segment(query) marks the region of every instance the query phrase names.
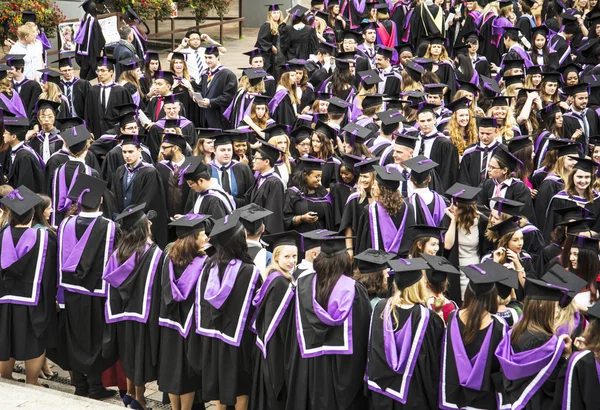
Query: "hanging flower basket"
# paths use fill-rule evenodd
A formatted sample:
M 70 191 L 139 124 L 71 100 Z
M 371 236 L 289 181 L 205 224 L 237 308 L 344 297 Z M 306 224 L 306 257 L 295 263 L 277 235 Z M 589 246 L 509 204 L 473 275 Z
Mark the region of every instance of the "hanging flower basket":
M 190 0 L 190 7 L 195 10 L 195 14 L 197 22 L 202 22 L 206 20 L 206 18 L 211 10 L 215 10 L 217 15 L 222 18 L 227 14 L 229 10 L 230 0 Z
M 55 37 L 58 24 L 65 20 L 65 16 L 54 0 L 23 0 L 19 1 L 0 1 L 0 30 L 4 36 L 15 39 L 17 35 L 17 28 L 22 24 L 22 11 L 31 11 L 36 14 L 38 27 L 44 30 L 47 37 Z
M 173 1 L 169 0 L 113 0 L 112 2 L 114 10 L 119 10 L 123 12 L 130 6 L 143 20 L 148 21 L 154 20 L 155 18 L 160 21 L 169 19 L 173 12 L 173 7 L 172 5 Z M 177 9 L 180 11 L 184 10 L 189 4 L 189 0 L 177 1 Z

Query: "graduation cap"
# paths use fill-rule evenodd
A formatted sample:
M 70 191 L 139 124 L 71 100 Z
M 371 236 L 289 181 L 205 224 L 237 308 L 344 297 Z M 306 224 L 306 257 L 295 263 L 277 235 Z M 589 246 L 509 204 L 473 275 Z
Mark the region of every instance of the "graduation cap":
M 296 145 L 300 144 L 303 141 L 311 138 L 312 134 L 314 131 L 311 127 L 305 126 L 300 126 L 302 127 L 298 127 L 292 131 L 290 135 L 292 139 Z
M 582 207 L 578 205 L 571 206 L 557 209 L 554 209 L 554 212 L 561 216 L 563 221 L 574 219 L 585 218 L 591 217 L 594 215 L 586 208 Z
M 362 108 L 365 109 L 371 107 L 377 106 L 383 104 L 383 94 L 375 93 L 373 94 L 365 94 L 362 103 Z
M 401 258 L 399 259 L 388 260 L 388 264 L 394 272 L 393 278 L 397 288 L 403 290 L 415 284 L 421 280 L 423 276 L 423 272 L 432 269 L 423 258 L 417 258 L 405 259 Z
M 363 34 L 368 30 L 377 30 L 377 24 L 374 22 L 368 21 L 364 21 L 360 23 L 360 28 Z M 328 3 L 331 4 L 331 1 Z
M 369 158 L 355 164 L 355 169 L 356 173 L 360 174 L 364 174 L 372 172 L 376 172 L 374 166 L 379 163 L 379 158 Z
M 347 39 L 351 39 L 357 42 L 358 43 L 360 43 L 362 39 L 362 34 L 356 31 L 350 30 L 345 30 L 342 34 L 342 41 Z
M 172 51 L 171 58 L 171 60 L 177 60 L 186 61 L 186 59 L 184 53 L 176 51 Z
M 505 96 L 495 96 L 488 99 L 492 101 L 491 106 L 494 107 L 506 107 L 510 106 L 510 102 L 513 97 Z
M 538 74 L 542 75 L 546 74 L 543 71 L 544 66 L 540 65 L 533 65 L 525 69 L 527 75 L 534 75 Z M 546 73 L 549 74 L 555 74 L 553 73 Z
M 555 72 L 543 72 L 542 75 L 542 83 L 550 82 L 559 83 L 561 82 L 561 76 L 559 73 Z
M 9 70 L 12 68 L 8 66 L 3 64 L 0 64 L 0 80 L 7 78 L 8 74 L 8 70 Z
M 414 135 L 411 135 L 407 133 L 403 133 L 403 134 L 396 133 L 394 143 L 397 145 L 404 146 L 410 148 L 414 150 L 415 147 L 418 140 L 418 137 Z
M 568 96 L 574 96 L 579 93 L 584 93 L 589 94 L 589 84 L 587 83 L 581 83 L 571 86 L 566 86 L 562 88 L 563 92 Z
M 580 157 L 581 153 L 579 144 L 575 143 L 561 143 L 563 144 L 558 144 L 553 147 L 556 151 L 557 157 L 562 157 L 567 155 Z
M 36 14 L 32 11 L 23 11 L 21 15 L 22 23 L 23 24 L 30 22 L 37 23 L 37 19 Z
M 311 7 L 319 6 L 324 4 L 324 0 L 311 0 Z
M 502 265 L 491 260 L 486 260 L 484 263 L 467 265 L 468 266 L 460 266 L 460 270 L 470 279 L 469 286 L 474 294 L 479 296 L 487 294 L 493 290 L 495 286 L 495 283 L 505 280 L 508 278 L 507 268 Z
M 525 147 L 533 146 L 533 141 L 531 140 L 530 135 L 521 135 L 523 136 L 513 137 L 510 141 L 509 139 L 508 147 L 509 151 L 514 154 L 522 149 L 527 148 Z
M 440 35 L 441 34 L 434 34 L 434 35 L 427 37 L 426 38 L 430 45 L 444 45 L 445 41 L 446 41 L 445 37 Z
M 508 76 L 503 76 L 505 87 L 509 87 L 509 86 L 518 84 L 522 84 L 524 83 L 524 79 L 522 75 L 512 75 Z
M 447 230 L 447 228 L 435 226 L 423 225 L 414 225 L 412 228 L 412 237 L 413 241 L 420 238 L 440 238 L 442 232 Z
M 148 50 L 145 52 L 144 61 L 148 63 L 153 60 L 160 60 L 159 53 L 158 51 L 152 50 Z
M 297 161 L 297 170 L 302 170 L 306 172 L 317 171 L 322 171 L 325 161 L 317 158 L 305 157 L 300 157 Z
M 494 202 L 494 209 L 498 211 L 499 214 L 503 213 L 514 216 L 520 216 L 523 214 L 521 213 L 524 203 L 500 197 L 495 197 L 490 200 Z
M 426 94 L 435 95 L 442 95 L 444 94 L 444 90 L 447 86 L 448 85 L 442 83 L 438 83 L 436 84 L 425 84 L 424 87 Z
M 84 120 L 78 117 L 70 117 L 66 118 L 56 119 L 55 124 L 55 125 L 60 131 L 64 131 L 66 129 L 71 127 L 75 127 L 79 125 L 85 124 Z
M 420 256 L 422 258 L 426 261 L 430 268 L 430 269 L 426 271 L 426 275 L 429 282 L 433 284 L 441 284 L 445 282 L 447 278 L 448 274 L 454 274 L 459 275 L 460 271 L 455 267 L 445 258 L 440 256 L 421 253 Z
M 357 73 L 360 77 L 361 82 L 368 86 L 372 86 L 377 84 L 383 81 L 383 80 L 377 70 L 369 70 L 365 71 L 361 71 Z
M 436 108 L 437 109 L 441 107 L 440 106 L 428 103 L 429 102 L 422 102 L 418 104 L 418 108 L 417 109 L 419 112 L 419 114 L 428 112 L 435 113 Z
M 321 246 L 323 237 L 327 237 L 336 236 L 337 232 L 324 229 L 318 229 L 312 231 L 301 233 L 300 234 L 302 237 L 302 250 L 305 252 L 311 249 Z
M 595 322 L 595 326 L 598 326 L 600 322 L 600 303 L 593 303 L 595 304 L 588 308 L 587 313 L 590 318 L 590 320 L 594 320 Z
M 273 253 L 276 247 L 283 246 L 294 246 L 298 249 L 298 253 L 302 251 L 302 237 L 296 230 L 292 230 L 263 236 L 261 239 L 268 244 L 267 250 Z
M 204 179 L 210 179 L 211 174 L 207 165 L 203 161 L 203 157 L 193 156 L 186 159 L 184 163 L 181 167 L 181 173 L 185 180 L 189 180 L 196 181 L 201 178 Z
M 130 57 L 119 61 L 119 64 L 125 69 L 122 71 L 128 71 L 135 70 L 138 68 L 142 68 L 144 63 L 143 60 L 141 60 L 136 57 Z
M 330 15 L 324 11 L 318 10 L 317 12 L 316 10 L 315 17 L 317 17 L 322 19 L 326 22 L 328 22 L 329 18 Z
M 269 12 L 274 11 L 278 11 L 280 10 L 280 6 L 283 6 L 283 4 L 269 4 L 265 6 L 269 7 L 268 8 L 268 10 Z
M 389 48 L 384 46 L 378 46 L 376 52 L 377 55 L 380 55 L 387 59 L 391 59 L 393 55 L 395 50 L 393 48 Z
M 524 69 L 525 64 L 524 60 L 519 58 L 519 59 L 504 60 L 502 69 L 503 68 L 506 73 L 507 70 L 516 69 Z
M 573 242 L 572 246 L 581 249 L 587 249 L 592 251 L 597 254 L 599 251 L 599 243 L 600 239 L 592 237 L 582 235 L 574 234 L 568 234 L 568 236 L 573 237 Z
M 514 172 L 520 164 L 522 164 L 520 160 L 513 155 L 513 154 L 509 152 L 507 148 L 501 145 L 496 149 L 495 148 L 492 158 L 495 158 L 503 164 L 508 168 L 509 172 Z
M 545 106 L 544 109 L 539 111 L 541 117 L 544 122 L 548 122 L 549 120 L 553 119 L 556 114 L 560 112 L 562 113 L 563 111 L 559 104 L 560 103 L 551 103 Z
M 343 166 L 352 171 L 353 172 L 355 172 L 355 165 L 363 161 L 364 159 L 365 158 L 349 154 L 342 154 L 341 162 Z
M 267 95 L 257 94 L 259 95 L 255 95 L 252 102 L 255 105 L 268 105 L 269 100 L 270 100 L 273 98 Z
M 181 135 L 174 133 L 164 133 L 162 134 L 163 138 L 163 143 L 169 143 L 176 146 L 180 148 L 182 152 L 184 152 L 187 146 L 187 142 L 185 138 Z
M 433 70 L 434 60 L 428 59 L 430 58 L 420 57 L 415 57 L 413 60 L 417 63 L 422 66 L 424 70 L 431 71 Z
M 121 144 L 124 145 L 134 145 L 138 147 L 142 144 L 144 137 L 143 135 L 133 134 L 121 134 L 116 138 L 123 143 Z
M 319 52 L 323 53 L 324 52 L 330 55 L 334 55 L 338 47 L 334 44 L 324 42 L 320 42 L 317 47 L 317 52 Z
M 354 54 L 352 53 L 340 53 L 335 59 L 335 67 L 336 71 L 342 72 L 349 71 L 350 67 L 350 64 L 354 64 L 356 62 L 354 58 Z
M 1 61 L 10 67 L 15 67 L 17 68 L 24 67 L 25 63 L 24 60 L 25 54 L 6 54 L 2 59 Z
M 329 104 L 327 109 L 328 113 L 346 113 L 350 105 L 349 103 L 337 97 L 333 97 L 326 100 Z
M 521 30 L 517 27 L 504 27 L 503 37 L 507 37 L 515 41 L 518 41 L 521 34 Z M 512 4 L 512 0 L 508 1 Z
M 74 127 L 73 127 L 66 130 L 61 133 L 61 136 L 65 144 L 69 149 L 73 153 L 78 153 L 82 151 L 85 147 L 87 145 L 87 141 L 93 137 L 88 130 L 85 125 L 79 125 Z
M 172 85 L 174 81 L 172 72 L 164 70 L 157 70 L 154 74 L 154 80 L 162 79 L 166 81 L 168 83 Z
M 468 56 L 470 47 L 469 45 L 463 45 L 458 45 L 454 46 L 453 50 L 455 56 L 462 55 Z
M 418 82 L 421 81 L 421 77 L 424 72 L 425 71 L 423 66 L 417 63 L 412 60 L 407 60 L 404 66 L 405 69 L 409 75 L 413 80 Z
M 222 129 L 218 128 L 196 128 L 197 137 L 199 138 L 210 139 L 214 138 L 215 136 L 220 135 L 223 131 Z
M 548 272 L 543 275 L 541 281 L 568 289 L 566 296 L 561 299 L 559 304 L 561 308 L 565 308 L 573 299 L 577 294 L 587 286 L 587 281 L 581 278 L 575 274 L 567 270 L 558 264 L 556 264 L 550 268 Z
M 240 213 L 240 220 L 246 230 L 249 234 L 253 234 L 257 232 L 264 223 L 264 219 L 274 213 L 254 203 L 251 203 L 243 207 L 238 208 L 236 212 Z
M 476 30 L 471 30 L 464 33 L 462 39 L 463 43 L 479 42 L 480 36 L 480 35 L 479 31 L 475 29 Z
M 562 301 L 568 294 L 569 289 L 561 285 L 557 285 L 540 280 L 531 278 L 526 278 L 525 289 L 526 299 L 531 300 Z
M 366 139 L 370 136 L 372 131 L 365 127 L 359 125 L 355 123 L 348 123 L 343 129 L 345 138 L 351 146 L 354 146 L 355 142 L 364 143 Z
M 142 23 L 142 19 L 140 17 L 131 7 L 127 7 L 127 8 L 124 14 L 125 14 L 125 16 L 131 20 L 136 21 L 140 23 Z
M 513 5 L 512 0 L 500 0 L 498 1 L 500 8 L 511 6 Z
M 381 184 L 385 186 L 392 191 L 396 191 L 399 187 L 401 182 L 406 181 L 402 174 L 398 169 L 393 166 L 381 166 L 375 165 L 373 167 L 376 173 L 376 180 Z
M 262 49 L 258 48 L 254 48 L 253 50 L 246 52 L 245 52 L 241 54 L 249 56 L 250 61 L 252 61 L 253 58 L 258 57 L 263 57 L 263 53 Z
M 592 160 L 587 158 L 581 158 L 577 156 L 569 156 L 569 158 L 577 161 L 573 167 L 573 169 L 578 169 L 586 172 L 593 173 L 594 173 L 595 168 L 597 168 L 600 164 L 599 164 Z
M 76 178 L 75 183 L 69 191 L 67 197 L 87 209 L 97 209 L 99 206 L 103 195 L 108 184 L 106 181 L 88 175 L 84 173 L 79 173 Z
M 582 69 L 579 65 L 571 61 L 570 61 L 566 64 L 562 65 L 557 68 L 557 71 L 561 74 L 563 78 L 563 82 L 566 82 L 566 79 L 569 72 L 575 72 L 578 76 Z
M 37 112 L 39 112 L 43 110 L 44 109 L 51 109 L 54 113 L 58 113 L 61 103 L 59 102 L 54 101 L 45 99 L 41 99 L 36 102 Z
M 20 132 L 26 132 L 30 127 L 30 123 L 28 119 L 20 117 L 16 117 L 6 118 L 5 116 L 4 120 L 4 128 L 12 134 L 16 134 Z
M 498 292 L 498 296 L 502 299 L 505 299 L 509 297 L 513 289 L 519 289 L 519 276 L 518 272 L 512 269 L 506 269 L 505 273 L 509 276 L 506 279 L 498 282 L 496 282 L 496 287 Z
M 474 95 L 476 95 L 480 92 L 478 85 L 473 83 L 461 80 L 456 80 L 459 86 L 458 90 L 459 89 L 466 91 Z
M 439 165 L 439 164 L 423 155 L 419 155 L 403 162 L 403 164 L 411 170 L 411 174 L 410 177 L 418 184 L 423 184 L 427 179 L 430 175 L 430 171 Z
M 42 198 L 25 186 L 21 185 L 16 189 L 10 192 L 1 199 L 0 198 L 0 203 L 7 207 L 18 216 L 22 216 L 42 202 Z
M 349 237 L 343 236 L 324 236 L 320 238 L 321 244 L 321 253 L 328 257 L 335 256 L 342 253 L 347 252 L 345 239 L 349 239 Z
M 534 27 L 531 30 L 531 39 L 534 39 L 535 37 L 538 33 L 545 37 L 547 37 L 549 33 L 549 31 L 548 27 L 542 24 L 542 25 Z
M 407 51 L 412 53 L 414 52 L 414 48 L 411 43 L 401 42 L 394 48 L 397 50 L 398 54 L 400 54 Z
M 591 230 L 589 223 L 593 223 L 594 219 L 593 218 L 589 218 L 575 217 L 577 218 L 572 218 L 568 220 L 564 220 L 556 224 L 556 226 L 566 227 L 566 234 L 579 234 L 585 232 L 589 233 Z
M 377 3 L 372 7 L 377 10 L 382 10 L 380 11 L 384 13 L 388 11 L 389 11 L 389 5 L 386 3 Z
M 455 183 L 451 188 L 446 191 L 446 195 L 451 196 L 453 203 L 458 202 L 464 204 L 474 204 L 477 202 L 476 198 L 482 188 L 473 187 L 459 183 Z
M 212 228 L 209 236 L 211 244 L 218 247 L 224 247 L 240 232 L 245 228 L 240 221 L 240 212 L 236 212 L 230 215 L 227 215 L 223 218 L 217 220 Z
M 381 120 L 381 129 L 383 134 L 389 135 L 396 131 L 400 123 L 404 121 L 405 119 L 400 110 L 391 109 L 386 111 L 377 113 L 377 117 Z
M 131 103 L 132 104 L 123 104 L 124 107 L 120 110 L 120 114 L 118 118 L 120 127 L 125 128 L 128 124 L 133 123 L 137 123 L 137 115 L 136 111 L 135 104 Z
M 296 5 L 289 11 L 290 17 L 291 15 L 293 20 L 295 18 L 300 18 L 306 14 L 307 11 L 308 13 L 308 8 L 304 7 L 300 5 Z
M 283 152 L 275 146 L 270 144 L 265 141 L 261 141 L 261 146 L 255 150 L 261 153 L 265 159 L 269 159 L 271 165 L 273 166 L 278 161 L 280 157 Z
M 322 121 L 318 121 L 316 126 L 315 128 L 315 132 L 318 132 L 323 134 L 332 142 L 335 147 L 336 144 L 337 130 L 332 127 L 327 123 Z
M 37 70 L 43 74 L 40 77 L 40 81 L 45 83 L 50 82 L 55 84 L 58 85 L 60 84 L 61 73 L 51 69 L 45 69 L 41 70 Z
M 448 104 L 447 103 L 445 108 L 453 112 L 457 112 L 458 110 L 465 109 L 470 109 L 471 101 L 470 99 L 466 97 L 462 97 Z
M 219 45 L 209 45 L 205 46 L 200 46 L 205 49 L 204 54 L 207 55 L 213 55 L 216 57 L 217 57 L 221 54 L 219 54 Z
M 490 227 L 488 227 L 489 230 L 497 233 L 499 238 L 503 237 L 505 235 L 510 233 L 515 232 L 521 229 L 519 222 L 520 222 L 520 216 L 513 216 L 508 219 Z
M 123 230 L 129 231 L 139 223 L 148 219 L 152 219 L 156 216 L 156 212 L 152 210 L 147 213 L 145 212 L 146 202 L 138 205 L 131 205 L 126 208 L 122 213 L 116 216 L 115 221 L 121 221 L 120 225 Z
M 500 87 L 495 79 L 481 75 L 480 76 L 480 77 L 483 89 L 484 89 L 496 94 L 500 94 L 502 90 L 501 91 Z
M 97 63 L 97 67 L 106 67 L 110 70 L 114 70 L 114 66 L 116 62 L 115 59 L 114 59 L 110 57 L 104 56 L 102 57 L 98 57 L 96 61 Z

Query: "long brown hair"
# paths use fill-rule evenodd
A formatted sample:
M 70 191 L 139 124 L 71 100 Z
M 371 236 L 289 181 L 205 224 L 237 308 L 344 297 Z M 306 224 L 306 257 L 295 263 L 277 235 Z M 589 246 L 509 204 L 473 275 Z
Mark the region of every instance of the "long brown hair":
M 570 197 L 579 196 L 575 187 L 574 178 L 575 174 L 579 171 L 583 172 L 587 172 L 585 171 L 574 168 L 569 174 L 566 181 L 565 186 L 565 191 Z M 592 172 L 590 183 L 585 192 L 584 197 L 587 201 L 592 201 L 594 198 L 593 186 L 594 180 L 594 175 Z
M 582 335 L 585 340 L 586 349 L 592 351 L 597 361 L 600 361 L 600 320 L 596 319 L 593 319 Z
M 398 190 L 392 190 L 380 183 L 378 183 L 379 193 L 377 200 L 391 217 L 395 215 L 401 210 L 404 203 L 404 200 L 401 194 Z
M 201 232 L 196 232 L 198 233 L 188 235 L 182 238 L 178 238 L 175 242 L 172 243 L 169 249 L 169 256 L 174 265 L 181 267 L 184 267 L 192 263 L 196 257 L 205 255 L 203 249 L 199 248 L 196 241 Z
M 476 219 L 478 218 L 477 207 L 475 204 L 463 204 L 457 201 L 456 206 L 457 212 L 455 216 L 456 220 L 456 224 L 457 228 L 461 228 L 465 230 L 469 234 L 471 233 L 470 229 L 474 224 Z
M 481 295 L 477 295 L 471 290 L 470 286 L 468 286 L 465 293 L 464 303 L 462 309 L 465 313 L 467 319 L 464 323 L 465 327 L 461 333 L 465 345 L 468 345 L 474 342 L 478 332 L 481 330 L 481 323 L 487 314 L 493 314 L 497 313 L 498 307 L 498 293 L 496 288 L 486 294 Z
M 516 343 L 523 334 L 527 331 L 538 333 L 543 333 L 549 336 L 553 335 L 556 301 L 536 300 L 531 300 L 526 297 L 523 307 L 523 315 L 520 321 L 517 322 L 513 328 L 511 335 L 511 343 Z
M 296 83 L 291 80 L 289 72 L 286 72 L 281 75 L 279 82 L 279 86 L 287 90 L 292 104 L 299 105 L 301 101 L 298 97 L 296 88 L 297 88 Z
M 259 105 L 253 103 L 251 107 L 250 116 L 250 117 L 255 124 L 255 125 L 264 130 L 267 126 L 267 122 L 270 117 L 269 116 L 269 111 L 268 106 L 267 106 L 265 114 L 262 118 L 258 118 L 256 111 L 256 106 Z
M 384 278 L 383 270 L 378 272 L 361 273 L 357 268 L 354 273 L 354 279 L 365 287 L 369 296 L 375 296 L 386 293 L 388 288 L 387 282 Z
M 329 298 L 339 278 L 344 274 L 351 275 L 352 273 L 352 265 L 349 256 L 347 252 L 342 252 L 335 255 L 329 256 L 321 252 L 316 258 L 313 263 L 314 270 L 317 272 L 316 279 L 316 299 L 319 304 L 325 308 L 328 304 Z
M 146 245 L 150 236 L 150 234 L 147 217 L 145 217 L 128 230 L 122 229 L 122 233 L 117 246 L 117 259 L 120 264 L 124 263 L 131 255 L 136 254 L 136 262 L 140 261 L 144 253 Z

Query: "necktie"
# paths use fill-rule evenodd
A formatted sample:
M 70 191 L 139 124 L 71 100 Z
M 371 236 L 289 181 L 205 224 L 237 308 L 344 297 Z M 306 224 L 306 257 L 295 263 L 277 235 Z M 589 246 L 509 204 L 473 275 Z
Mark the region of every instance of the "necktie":
M 407 171 L 405 170 L 402 171 L 402 175 L 404 178 L 406 180 L 402 182 L 402 194 L 404 198 L 407 198 L 408 196 L 408 185 L 409 175 Z
M 198 49 L 195 53 L 196 62 L 198 70 L 198 73 L 200 73 L 202 69 L 203 64 L 202 63 L 202 59 L 200 55 L 200 51 Z
M 502 191 L 506 186 L 505 182 L 499 183 L 495 180 L 494 179 L 495 188 L 493 197 L 502 197 Z
M 73 108 L 72 91 L 72 83 L 70 82 L 63 82 L 65 93 L 65 95 L 68 101 L 69 112 L 74 116 Z
M 211 70 L 209 70 L 209 74 L 207 80 L 207 86 L 210 85 L 211 82 L 213 78 L 213 71 Z
M 101 85 L 101 105 L 103 110 L 105 111 L 106 109 L 106 88 Z
M 160 114 L 164 103 L 164 97 L 158 97 L 158 99 L 155 112 L 155 120 L 157 120 L 160 118 Z
M 49 133 L 45 133 L 44 132 L 43 137 L 42 155 L 44 162 L 47 162 L 50 157 L 50 152 L 49 137 Z
M 179 170 L 179 165 L 175 164 L 173 166 L 173 173 L 176 174 Z
M 580 119 L 582 124 L 583 124 L 583 130 L 586 142 L 590 135 L 589 134 L 590 131 L 589 126 L 589 124 L 586 115 L 586 110 L 588 109 L 584 109 L 581 114 L 577 114 Z
M 489 153 L 489 148 L 485 147 L 482 153 L 480 176 L 479 182 L 483 181 L 486 177 L 487 173 L 487 165 Z
M 15 82 L 13 88 L 16 89 L 17 93 L 20 93 L 21 89 L 21 88 L 23 84 L 26 80 L 24 80 L 20 82 Z
M 221 182 L 222 187 L 226 192 L 230 194 L 231 192 L 229 175 L 228 174 L 228 168 L 225 166 L 221 166 L 220 170 L 222 171 Z
M 425 141 L 429 138 L 426 138 L 423 134 L 421 144 L 419 150 L 419 154 L 417 155 L 424 155 L 425 149 Z

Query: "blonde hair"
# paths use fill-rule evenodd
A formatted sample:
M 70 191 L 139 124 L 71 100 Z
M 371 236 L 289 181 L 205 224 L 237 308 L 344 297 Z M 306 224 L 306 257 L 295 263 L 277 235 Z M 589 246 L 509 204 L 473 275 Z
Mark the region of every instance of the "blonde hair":
M 359 194 L 359 202 L 362 203 L 367 197 L 367 192 L 362 186 L 358 185 L 357 186 L 357 191 Z M 375 172 L 373 171 L 374 172 L 370 172 L 363 174 L 365 175 L 369 175 L 370 179 L 370 186 L 372 187 L 373 184 L 375 180 Z
M 254 93 L 261 94 L 265 93 L 266 90 L 264 80 L 262 80 L 256 85 L 252 86 L 250 82 L 250 81 L 246 75 L 243 75 L 240 79 L 238 84 L 238 88 L 244 89 L 246 91 L 250 93 Z
M 268 11 L 267 18 L 267 22 L 268 22 L 270 26 L 270 30 L 271 34 L 275 36 L 279 34 L 279 29 L 278 31 L 279 26 L 283 21 L 282 22 L 283 18 L 281 11 L 280 12 L 280 17 L 279 21 L 275 21 L 272 16 L 272 11 Z
M 424 282 L 424 275 L 421 279 L 412 285 L 402 290 L 398 289 L 394 282 L 394 294 L 389 298 L 388 302 L 390 305 L 390 312 L 392 315 L 396 324 L 394 330 L 398 330 L 398 314 L 397 309 L 399 309 L 401 305 L 410 305 L 425 304 L 427 297 L 426 288 Z M 384 316 L 384 320 L 388 319 Z
M 41 94 L 40 93 L 39 100 L 44 99 L 56 102 L 60 102 L 62 101 L 60 97 L 62 94 L 59 87 L 55 84 L 51 82 L 46 82 L 47 90 Z
M 440 62 L 451 61 L 451 60 L 445 47 L 445 46 L 442 45 L 442 51 L 438 59 L 436 60 L 436 59 L 431 53 L 431 44 L 429 44 L 427 48 L 427 50 L 424 56 L 424 57 L 432 60 Z
M 278 139 L 282 137 L 285 138 L 286 144 L 286 150 L 283 154 L 282 156 L 282 160 L 286 166 L 289 174 L 291 171 L 291 167 L 289 161 L 290 154 L 289 150 L 290 144 L 290 140 L 288 136 L 284 134 L 285 135 L 280 135 L 272 137 L 268 140 L 268 143 L 272 145 L 277 146 Z
M 566 156 L 559 156 L 556 161 L 553 169 L 552 172 L 558 176 L 566 183 L 567 179 L 568 179 L 569 173 L 565 173 L 565 162 Z
M 458 124 L 456 112 L 453 113 L 448 124 L 447 129 L 452 142 L 453 142 L 461 156 L 466 147 L 478 141 L 478 134 L 476 120 L 471 110 L 467 109 L 469 112 L 469 121 L 465 128 L 465 135 L 467 138 L 466 142 L 461 132 L 459 124 Z
M 272 254 L 271 263 L 267 266 L 265 274 L 262 279 L 265 280 L 272 272 L 277 271 L 283 274 L 291 283 L 293 280 L 292 272 L 288 272 L 279 265 L 278 259 L 285 246 L 293 246 L 291 245 L 280 245 L 275 248 Z
M 563 308 L 558 308 L 555 313 L 554 326 L 555 331 L 561 326 L 568 323 L 567 327 L 569 335 L 573 332 L 575 325 L 574 320 L 574 316 L 578 309 L 576 304 L 574 299 L 570 304 Z
M 315 30 L 319 35 L 323 35 L 324 31 L 327 29 L 328 25 L 326 21 L 318 17 L 315 17 Z
M 5 93 L 10 97 L 12 97 L 13 89 L 13 84 L 10 78 L 6 77 L 6 78 L 0 80 L 0 93 Z
M 298 106 L 301 102 L 297 95 L 296 88 L 296 83 L 291 80 L 289 72 L 286 72 L 281 75 L 279 82 L 279 85 L 288 91 L 292 104 L 297 104 Z
M 142 92 L 140 82 L 137 74 L 135 70 L 128 70 L 122 72 L 119 77 L 118 82 L 126 82 L 131 84 L 134 85 L 140 96 L 140 97 L 144 97 L 144 94 Z
M 17 36 L 19 40 L 23 40 L 29 35 L 37 36 L 36 30 L 36 27 L 34 23 L 28 22 L 18 27 L 17 32 Z
M 418 91 L 423 92 L 424 88 L 421 82 L 415 80 L 408 74 L 406 70 L 402 70 L 401 75 L 402 79 L 401 84 L 401 92 L 405 92 Z
M 514 136 L 514 128 L 512 128 L 516 125 L 516 121 L 513 109 L 510 105 L 505 107 L 499 107 L 505 109 L 506 109 L 506 115 L 502 122 L 501 126 L 498 130 L 498 135 L 502 136 L 507 140 L 511 140 Z M 492 107 L 489 108 L 487 114 L 488 117 L 492 117 Z

